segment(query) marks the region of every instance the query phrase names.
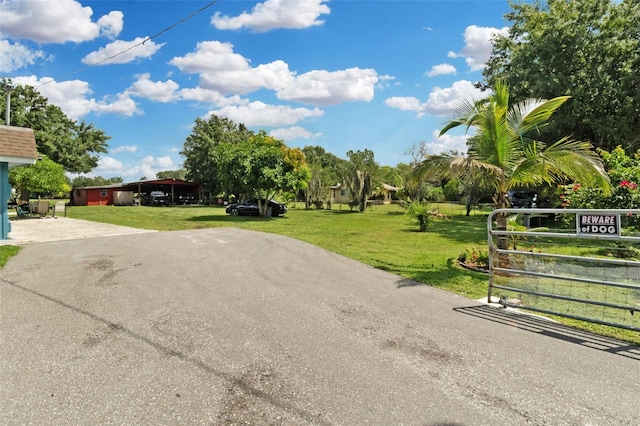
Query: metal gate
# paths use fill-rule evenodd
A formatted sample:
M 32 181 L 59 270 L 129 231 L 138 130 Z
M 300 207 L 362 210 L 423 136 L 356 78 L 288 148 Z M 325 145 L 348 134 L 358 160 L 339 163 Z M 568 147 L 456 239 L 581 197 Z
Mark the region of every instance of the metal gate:
M 640 331 L 640 209 L 583 210 L 579 209 L 497 209 L 488 216 L 489 270 L 488 301 L 496 300 L 504 306 L 544 313 L 632 330 Z M 502 222 L 502 229 L 498 229 L 499 219 L 507 219 Z

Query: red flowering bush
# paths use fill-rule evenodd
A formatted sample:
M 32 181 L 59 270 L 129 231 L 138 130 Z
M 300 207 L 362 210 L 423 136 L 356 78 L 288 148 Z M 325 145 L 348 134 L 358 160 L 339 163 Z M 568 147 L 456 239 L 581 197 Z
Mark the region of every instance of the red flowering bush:
M 560 198 L 561 205 L 566 208 L 603 209 L 640 209 L 640 189 L 638 185 L 640 181 L 640 151 L 630 158 L 620 146 L 610 152 L 599 150 L 612 184 L 611 191 L 607 194 L 600 188 L 592 188 L 581 185 L 579 183 L 562 187 Z M 640 229 L 640 217 L 636 216 L 629 219 L 627 225 Z

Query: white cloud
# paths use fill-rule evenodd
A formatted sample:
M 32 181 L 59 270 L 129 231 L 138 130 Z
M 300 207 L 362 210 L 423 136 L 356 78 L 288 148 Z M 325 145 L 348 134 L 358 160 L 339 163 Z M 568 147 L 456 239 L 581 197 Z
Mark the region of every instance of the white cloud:
M 148 179 L 155 179 L 157 172 L 174 169 L 174 164 L 172 160 L 169 156 L 155 157 L 151 156 L 147 156 L 142 159 L 142 164 L 125 171 L 126 175 L 133 176 L 145 177 Z
M 439 154 L 451 151 L 457 151 L 461 153 L 467 153 L 467 147 L 466 142 L 469 137 L 468 135 L 463 135 L 459 136 L 446 134 L 442 136 L 438 137 L 439 132 L 441 131 L 437 130 L 432 133 L 433 140 L 427 143 L 427 152 L 430 154 Z
M 239 54 L 233 52 L 233 44 L 216 41 L 204 41 L 198 43 L 195 52 L 190 52 L 186 56 L 173 58 L 170 63 L 185 72 L 192 73 L 203 73 L 228 70 L 245 70 L 250 68 L 249 61 Z
M 89 98 L 92 92 L 88 82 L 79 80 L 72 80 L 61 82 L 46 77 L 39 79 L 34 76 L 13 77 L 13 83 L 20 85 L 28 85 L 33 87 L 37 87 L 39 92 L 48 99 L 49 103 L 58 106 L 68 116 L 73 119 L 77 119 L 89 113 L 96 101 Z
M 264 88 L 274 90 L 282 89 L 288 82 L 293 80 L 293 73 L 289 72 L 288 65 L 284 62 L 279 60 L 277 61 L 260 65 L 254 68 L 249 68 L 242 70 L 226 70 L 204 73 L 200 75 L 200 84 L 204 87 L 210 89 L 217 90 L 223 93 L 240 94 L 244 94 Z
M 392 108 L 399 109 L 405 111 L 421 111 L 422 105 L 419 99 L 414 97 L 389 97 L 385 102 L 386 105 Z
M 291 125 L 310 117 L 318 117 L 323 115 L 323 111 L 316 108 L 312 110 L 305 108 L 292 108 L 288 106 L 278 105 L 270 105 L 257 101 L 246 105 L 234 106 L 229 105 L 209 113 L 219 116 L 226 117 L 237 123 L 242 123 L 249 127 L 254 126 L 265 126 L 274 127 Z
M 124 166 L 122 162 L 111 157 L 107 156 L 101 156 L 98 161 L 98 166 L 91 171 L 94 176 L 121 176 L 124 169 Z
M 128 93 L 158 102 L 170 102 L 176 98 L 176 92 L 179 87 L 177 83 L 172 80 L 168 80 L 164 82 L 154 82 L 150 80 L 150 75 L 146 73 L 139 76 L 137 81 L 128 89 Z
M 378 82 L 375 87 L 377 89 L 382 89 L 392 86 L 391 82 L 395 81 L 395 77 L 390 75 L 379 75 L 378 78 Z M 397 84 L 399 83 L 394 83 Z
M 93 93 L 88 82 L 79 80 L 73 80 L 58 82 L 48 77 L 44 77 L 39 79 L 34 76 L 22 76 L 13 78 L 14 84 L 36 87 L 41 94 L 48 99 L 49 103 L 58 106 L 69 118 L 77 120 L 92 112 L 100 114 L 114 114 L 128 116 L 142 113 L 138 108 L 136 102 L 132 100 L 127 92 L 118 94 L 114 97 L 105 97 L 99 101 L 89 96 Z
M 272 130 L 269 134 L 274 137 L 278 139 L 286 141 L 290 141 L 298 139 L 314 139 L 322 136 L 322 133 L 313 133 L 304 128 L 297 126 L 286 128 L 280 128 Z
M 225 94 L 245 94 L 262 88 L 275 89 L 280 88 L 294 77 L 289 70 L 287 64 L 282 61 L 277 61 L 252 68 L 248 60 L 241 55 L 233 52 L 233 45 L 229 43 L 224 43 L 217 41 L 206 41 L 198 43 L 195 52 L 188 53 L 185 57 L 175 57 L 169 63 L 176 66 L 183 72 L 200 74 L 200 84 L 203 88 L 216 91 Z
M 387 106 L 398 109 L 408 111 L 415 111 L 419 117 L 426 114 L 440 116 L 452 115 L 462 100 L 471 100 L 480 99 L 486 96 L 481 90 L 474 87 L 472 83 L 466 80 L 462 80 L 453 83 L 452 87 L 446 88 L 435 87 L 430 93 L 426 102 L 422 103 L 416 97 L 393 97 L 389 98 L 384 102 Z
M 102 16 L 98 21 L 98 25 L 100 28 L 100 35 L 112 39 L 119 35 L 123 28 L 123 20 L 124 14 L 120 11 L 113 11 L 106 15 Z
M 247 28 L 257 32 L 264 32 L 279 28 L 290 29 L 299 29 L 321 25 L 325 22 L 319 19 L 321 15 L 330 13 L 330 9 L 325 3 L 329 0 L 267 0 L 262 3 L 258 3 L 250 12 L 245 12 L 235 17 L 224 16 L 217 12 L 210 22 L 218 29 L 227 30 L 235 30 Z
M 120 146 L 116 148 L 110 150 L 110 153 L 115 154 L 115 153 L 126 152 L 130 152 L 132 153 L 137 151 L 137 145 L 134 145 L 130 146 Z
M 140 44 L 148 37 L 139 37 L 131 41 L 127 41 L 117 40 L 98 50 L 88 54 L 82 59 L 82 63 L 90 65 L 122 64 L 131 62 L 139 58 L 149 58 L 167 43 L 157 44 L 150 40 L 146 41 L 144 44 Z
M 112 12 L 102 17 L 96 22 L 91 21 L 93 10 L 89 7 L 84 7 L 77 0 L 59 0 L 53 1 L 31 0 L 5 0 L 0 3 L 0 15 L 2 19 L 0 23 L 0 32 L 5 36 L 32 40 L 41 43 L 50 43 L 81 42 L 94 39 L 101 34 L 111 37 L 115 36 L 122 30 L 122 20 L 123 16 L 121 12 Z
M 453 83 L 452 87 L 446 88 L 441 88 L 437 87 L 433 89 L 429 95 L 428 99 L 424 106 L 424 112 L 433 115 L 452 115 L 462 100 L 470 100 L 480 99 L 487 96 L 479 89 L 475 88 L 471 82 L 466 80 L 462 80 Z
M 284 61 L 279 60 L 254 67 L 250 67 L 250 61 L 234 51 L 232 44 L 215 41 L 205 41 L 198 44 L 195 52 L 191 52 L 182 57 L 175 57 L 169 62 L 184 72 L 199 74 L 201 88 L 225 94 L 244 94 L 263 89 L 275 90 L 277 98 L 320 106 L 325 106 L 354 101 L 369 101 L 373 99 L 376 85 L 381 79 L 385 81 L 394 79 L 390 76 L 378 76 L 375 70 L 371 69 L 352 68 L 334 71 L 315 70 L 297 76 Z
M 150 156 L 144 157 L 139 165 L 126 166 L 123 162 L 108 156 L 104 156 L 99 159 L 97 167 L 91 173 L 96 176 L 120 176 L 126 181 L 137 180 L 143 177 L 150 179 L 155 179 L 157 173 L 161 171 L 175 169 L 175 164 L 169 156 L 156 157 Z
M 180 98 L 184 100 L 191 100 L 202 103 L 210 103 L 220 107 L 223 106 L 228 105 L 247 104 L 249 101 L 236 95 L 230 97 L 226 97 L 218 91 L 201 88 L 186 88 L 180 90 L 179 93 Z
M 22 44 L 17 42 L 12 44 L 7 40 L 0 40 L 0 72 L 10 72 L 35 63 L 37 59 L 41 59 L 46 57 L 45 51 L 40 50 L 33 50 Z
M 127 92 L 116 95 L 115 99 L 105 98 L 102 101 L 96 102 L 91 111 L 101 114 L 113 114 L 127 116 L 139 115 L 143 113 L 137 106 L 136 102 L 130 98 Z
M 471 25 L 465 29 L 464 35 L 465 45 L 459 53 L 449 52 L 448 56 L 452 58 L 464 57 L 467 64 L 472 71 L 482 70 L 490 57 L 492 50 L 492 37 L 499 35 L 504 35 L 508 34 L 508 26 L 500 29 L 489 27 L 480 27 L 475 25 Z
M 433 77 L 441 75 L 448 75 L 455 74 L 456 72 L 456 68 L 452 65 L 447 63 L 443 63 L 443 64 L 434 65 L 429 72 L 425 73 L 429 77 Z
M 295 101 L 318 106 L 328 106 L 353 101 L 371 101 L 374 96 L 374 89 L 378 79 L 376 71 L 372 69 L 351 68 L 332 72 L 322 70 L 311 71 L 297 77 L 286 87 L 277 91 L 277 97 L 281 99 Z
M 158 157 L 146 156 L 148 157 L 143 158 L 143 164 L 147 164 L 151 167 L 155 167 L 159 168 L 159 171 L 168 169 L 173 168 L 174 164 L 170 156 L 166 156 Z

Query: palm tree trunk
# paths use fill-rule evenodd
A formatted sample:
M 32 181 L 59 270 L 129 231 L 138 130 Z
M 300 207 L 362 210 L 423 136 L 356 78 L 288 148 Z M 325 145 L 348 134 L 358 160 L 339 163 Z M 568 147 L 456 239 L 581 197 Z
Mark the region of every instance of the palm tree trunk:
M 499 231 L 507 231 L 507 214 L 503 213 L 499 213 L 496 217 L 497 229 Z M 506 235 L 499 235 L 498 238 L 498 245 L 497 243 L 499 249 L 508 249 L 508 240 Z
M 498 209 L 509 207 L 509 200 L 506 191 L 500 190 L 494 197 L 495 207 Z M 508 215 L 505 213 L 500 213 L 496 215 L 496 227 L 497 231 L 507 231 Z M 509 255 L 505 253 L 500 253 L 498 256 L 498 267 L 503 268 L 508 268 L 510 263 Z M 508 239 L 506 235 L 498 235 L 497 248 L 500 250 L 508 250 Z

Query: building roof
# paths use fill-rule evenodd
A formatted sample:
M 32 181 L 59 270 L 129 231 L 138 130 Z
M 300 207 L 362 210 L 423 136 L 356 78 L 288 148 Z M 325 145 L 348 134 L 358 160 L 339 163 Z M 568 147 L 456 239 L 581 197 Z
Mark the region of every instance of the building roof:
M 160 179 L 140 181 L 124 183 L 116 183 L 112 184 L 95 186 L 77 187 L 73 189 L 109 189 L 136 190 L 139 188 L 143 188 L 143 192 L 150 187 L 174 186 L 191 187 L 199 187 L 199 184 L 175 178 L 171 178 L 167 179 Z
M 4 162 L 9 163 L 9 168 L 30 164 L 34 164 L 38 157 L 36 142 L 33 129 L 12 126 L 0 125 L 0 162 Z
M 165 179 L 157 179 L 140 181 L 124 183 L 122 185 L 130 186 L 135 185 L 144 185 L 148 184 L 161 185 L 178 185 L 191 186 L 196 185 L 192 182 L 175 178 L 167 178 Z
M 382 182 L 383 189 L 387 190 L 388 191 L 397 191 L 400 189 L 397 187 L 393 186 L 383 183 Z

